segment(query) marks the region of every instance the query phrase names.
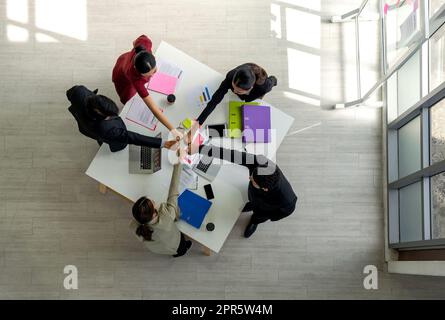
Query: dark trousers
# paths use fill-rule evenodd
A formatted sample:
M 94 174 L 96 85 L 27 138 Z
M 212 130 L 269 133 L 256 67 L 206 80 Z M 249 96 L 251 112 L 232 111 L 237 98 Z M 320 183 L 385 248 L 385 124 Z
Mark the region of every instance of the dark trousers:
M 269 220 L 271 215 L 270 213 L 254 211 L 253 215 L 251 217 L 250 223 L 253 224 L 258 224 L 263 223 Z
M 186 240 L 183 234 L 181 232 L 181 239 L 180 243 L 178 247 L 177 254 L 172 256 L 175 257 L 179 257 L 185 255 L 188 250 L 189 249 L 191 245 L 191 241 L 190 240 Z
M 292 214 L 293 210 L 291 211 L 283 211 L 278 209 L 275 211 L 265 211 L 255 210 L 254 208 L 250 223 L 254 224 L 258 224 L 263 223 L 269 220 L 269 218 L 272 222 L 280 220 Z

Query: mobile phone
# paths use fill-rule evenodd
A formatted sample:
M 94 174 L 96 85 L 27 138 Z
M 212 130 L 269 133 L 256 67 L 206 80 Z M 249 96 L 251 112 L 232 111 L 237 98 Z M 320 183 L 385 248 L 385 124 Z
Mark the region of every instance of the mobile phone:
M 204 189 L 206 194 L 207 199 L 209 200 L 214 199 L 214 194 L 212 188 L 210 184 L 206 184 L 208 185 L 204 185 Z
M 219 124 L 207 125 L 206 128 L 207 134 L 209 137 L 213 137 L 217 138 L 226 136 L 225 135 L 225 132 L 227 128 L 227 124 L 225 123 L 221 123 L 223 124 Z

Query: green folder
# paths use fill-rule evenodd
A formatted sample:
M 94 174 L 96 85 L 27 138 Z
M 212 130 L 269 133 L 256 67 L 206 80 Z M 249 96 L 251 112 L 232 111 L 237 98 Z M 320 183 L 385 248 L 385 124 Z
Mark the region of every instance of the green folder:
M 242 136 L 243 125 L 242 116 L 242 112 L 241 107 L 244 105 L 259 105 L 259 103 L 257 102 L 248 102 L 248 103 L 241 101 L 230 101 L 229 104 L 229 117 L 228 134 L 230 138 L 241 138 Z

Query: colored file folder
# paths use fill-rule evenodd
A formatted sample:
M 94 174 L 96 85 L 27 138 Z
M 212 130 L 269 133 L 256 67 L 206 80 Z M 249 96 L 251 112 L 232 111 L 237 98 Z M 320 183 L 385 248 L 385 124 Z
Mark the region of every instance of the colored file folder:
M 228 134 L 230 138 L 238 138 L 242 137 L 243 124 L 241 106 L 246 105 L 250 105 L 252 106 L 259 105 L 259 103 L 253 102 L 248 103 L 241 101 L 230 101 L 229 104 L 229 119 Z
M 201 227 L 202 223 L 212 204 L 213 203 L 206 199 L 187 189 L 178 197 L 178 205 L 180 209 L 181 214 L 180 219 L 199 229 Z
M 243 105 L 242 108 L 243 128 L 243 132 L 242 141 L 246 143 L 269 143 L 271 139 L 271 134 L 270 130 L 271 128 L 270 107 L 266 106 L 257 106 Z
M 178 79 L 178 78 L 159 72 L 156 72 L 151 78 L 148 85 L 148 89 L 157 92 L 167 95 L 172 94 L 175 92 L 176 86 Z

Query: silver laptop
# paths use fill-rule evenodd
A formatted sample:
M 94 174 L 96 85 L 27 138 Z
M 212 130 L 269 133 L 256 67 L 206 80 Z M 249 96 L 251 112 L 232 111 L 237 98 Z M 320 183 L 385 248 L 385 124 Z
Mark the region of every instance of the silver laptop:
M 159 148 L 152 148 L 145 146 L 129 145 L 129 173 L 134 174 L 152 174 L 160 170 L 161 170 L 162 150 Z M 161 139 L 161 132 L 156 137 Z
M 214 163 L 213 163 L 214 158 L 206 155 L 203 155 L 200 159 L 200 160 L 197 164 L 193 165 L 193 171 L 195 172 L 202 177 L 210 181 L 210 182 L 214 180 L 216 177 L 221 167 L 222 166 Z

